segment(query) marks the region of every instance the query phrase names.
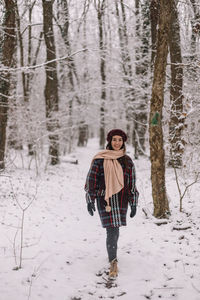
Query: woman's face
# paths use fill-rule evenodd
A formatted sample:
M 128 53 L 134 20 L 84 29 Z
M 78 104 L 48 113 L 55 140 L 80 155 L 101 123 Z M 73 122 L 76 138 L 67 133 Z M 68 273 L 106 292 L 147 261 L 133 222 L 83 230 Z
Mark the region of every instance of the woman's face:
M 123 144 L 123 138 L 120 136 L 116 135 L 112 137 L 111 145 L 113 149 L 114 150 L 120 150 Z

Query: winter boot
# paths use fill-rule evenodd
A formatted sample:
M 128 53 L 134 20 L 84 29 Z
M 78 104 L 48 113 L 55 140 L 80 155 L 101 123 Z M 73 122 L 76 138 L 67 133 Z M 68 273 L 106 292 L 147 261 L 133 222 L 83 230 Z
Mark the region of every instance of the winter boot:
M 114 278 L 118 276 L 118 269 L 117 264 L 117 260 L 116 258 L 114 259 L 110 262 L 110 267 L 109 276 L 110 278 Z

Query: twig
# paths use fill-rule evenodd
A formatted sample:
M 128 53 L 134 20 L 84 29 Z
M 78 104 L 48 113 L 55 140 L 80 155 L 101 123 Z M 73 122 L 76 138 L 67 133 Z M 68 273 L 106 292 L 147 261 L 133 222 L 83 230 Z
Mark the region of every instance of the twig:
M 196 288 L 196 286 L 191 282 L 192 287 L 199 293 L 200 293 L 200 290 Z
M 151 219 L 152 219 L 153 216 L 152 215 L 148 209 L 144 207 L 143 206 L 142 210 L 146 217 L 146 218 Z
M 160 288 L 153 288 L 156 289 L 183 289 L 183 287 L 162 287 Z
M 33 196 L 31 201 L 24 207 L 22 207 L 22 206 L 17 197 L 17 196 L 14 191 L 13 185 L 11 179 L 10 180 L 10 184 L 12 189 L 13 197 L 15 200 L 18 206 L 21 210 L 22 211 L 21 222 L 21 226 L 19 227 L 20 231 L 20 246 L 19 261 L 19 265 L 13 269 L 16 270 L 23 268 L 22 267 L 23 253 L 24 235 L 24 223 L 25 213 L 31 205 L 36 198 L 37 191 L 37 187 L 36 186 L 36 191 L 34 196 Z M 16 247 L 15 243 L 18 230 L 16 232 L 13 245 L 14 245 L 14 255 L 16 264 L 17 264 L 16 255 Z M 27 197 L 28 199 L 28 196 Z
M 177 231 L 184 230 L 191 229 L 191 226 L 179 227 L 175 227 L 174 225 L 173 230 L 179 230 Z
M 29 285 L 28 300 L 29 300 L 31 296 L 31 294 L 33 283 L 33 279 L 34 279 L 36 280 L 39 276 L 39 274 L 38 274 L 42 265 L 47 261 L 49 257 L 47 257 L 47 258 L 43 260 L 37 268 L 34 268 L 34 270 L 32 274 L 31 275 L 30 285 Z
M 82 52 L 87 51 L 89 50 L 87 48 L 83 48 L 83 49 L 78 50 L 70 55 L 68 55 L 58 58 L 45 62 L 41 64 L 29 66 L 27 66 L 16 68 L 0 68 L 0 72 L 4 72 L 21 71 L 25 71 L 38 68 L 43 67 L 43 66 L 51 64 L 51 63 L 64 60 L 69 59 L 74 56 Z
M 195 180 L 186 186 L 184 191 L 182 194 L 181 189 L 179 183 L 177 172 L 175 167 L 173 165 L 173 167 L 175 174 L 176 181 L 179 194 L 180 198 L 180 204 L 179 211 L 182 212 L 182 202 L 185 195 L 189 187 L 190 187 L 198 181 L 198 179 L 200 172 L 197 173 L 196 176 Z
M 13 244 L 13 248 L 15 261 L 16 267 L 17 265 L 17 261 L 16 248 L 16 239 L 19 229 L 18 229 L 15 234 Z

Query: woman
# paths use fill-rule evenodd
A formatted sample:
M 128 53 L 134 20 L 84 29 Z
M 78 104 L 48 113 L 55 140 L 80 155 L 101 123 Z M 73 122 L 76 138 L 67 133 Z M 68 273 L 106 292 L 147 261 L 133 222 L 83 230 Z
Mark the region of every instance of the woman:
M 102 225 L 106 230 L 107 235 L 106 242 L 107 249 L 110 266 L 109 277 L 115 277 L 118 275 L 117 260 L 117 244 L 119 236 L 119 226 L 126 226 L 126 216 L 129 202 L 131 209 L 130 217 L 135 217 L 138 198 L 139 194 L 136 188 L 136 178 L 134 165 L 130 157 L 125 154 L 126 152 L 125 143 L 127 139 L 125 132 L 119 129 L 113 129 L 108 133 L 107 138 L 108 143 L 105 150 L 101 151 L 93 158 L 90 169 L 88 173 L 85 186 L 88 213 L 93 216 L 95 209 L 95 198 L 97 201 L 97 206 Z

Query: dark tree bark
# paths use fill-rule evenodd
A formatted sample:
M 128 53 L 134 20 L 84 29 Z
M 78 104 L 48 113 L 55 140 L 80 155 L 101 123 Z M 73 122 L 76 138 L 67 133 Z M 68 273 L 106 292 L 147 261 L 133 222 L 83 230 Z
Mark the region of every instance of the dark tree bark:
M 165 156 L 163 144 L 162 116 L 162 112 L 164 99 L 164 89 L 166 74 L 166 68 L 168 52 L 168 46 L 169 26 L 171 18 L 171 12 L 169 2 L 172 0 L 160 0 L 160 10 L 159 23 L 157 43 L 157 51 L 155 60 L 154 71 L 154 76 L 152 90 L 152 94 L 150 110 L 149 127 L 149 137 L 150 149 L 151 169 L 152 193 L 154 205 L 154 216 L 158 218 L 166 217 L 166 215 L 169 209 L 168 201 L 166 192 L 165 177 Z
M 59 105 L 58 92 L 58 84 L 56 64 L 56 53 L 54 37 L 53 26 L 53 10 L 52 12 L 53 1 L 42 0 L 43 6 L 43 25 L 44 35 L 46 46 L 46 58 L 49 63 L 45 65 L 46 74 L 45 97 L 46 105 L 46 109 L 47 129 L 49 133 L 49 153 L 51 160 L 51 164 L 54 165 L 59 162 L 59 139 L 58 130 L 59 126 L 58 122 L 57 115 L 59 108 L 58 103 Z
M 180 167 L 182 164 L 182 156 L 184 148 L 184 142 L 182 138 L 183 122 L 184 122 L 183 113 L 183 75 L 182 58 L 181 51 L 180 30 L 177 10 L 176 5 L 174 0 L 170 0 L 169 4 L 171 8 L 171 18 L 169 34 L 169 46 L 171 65 L 171 77 L 170 100 L 171 104 L 170 111 L 169 133 L 170 149 L 170 156 L 169 165 L 172 165 L 174 167 Z
M 150 9 L 151 28 L 151 33 L 152 47 L 152 51 L 151 60 L 152 66 L 153 66 L 155 58 L 156 53 L 157 37 L 157 28 L 159 17 L 160 5 L 160 1 L 158 0 L 151 0 Z
M 5 0 L 5 12 L 3 24 L 4 31 L 2 43 L 2 55 L 1 59 L 2 65 L 8 68 L 12 66 L 14 52 L 15 50 L 15 5 L 14 1 L 10 0 Z M 10 86 L 10 74 L 9 69 L 1 74 L 0 87 L 0 169 L 5 169 L 5 157 L 6 135 L 7 122 L 8 106 L 8 98 Z
M 7 146 L 9 149 L 22 150 L 23 148 L 22 138 L 20 133 L 19 131 L 19 127 L 18 120 L 16 115 L 17 109 L 17 75 L 15 71 L 12 75 L 11 73 L 10 81 L 9 96 L 10 94 L 11 98 L 9 101 L 9 110 L 8 114 L 9 124 L 7 139 Z M 13 59 L 12 66 L 13 68 L 17 68 L 17 47 L 15 47 L 15 51 L 13 55 Z

